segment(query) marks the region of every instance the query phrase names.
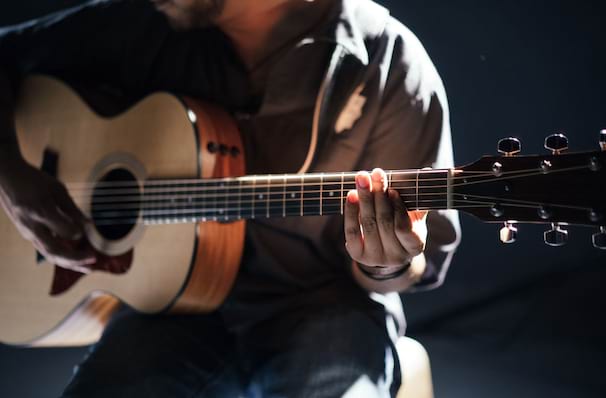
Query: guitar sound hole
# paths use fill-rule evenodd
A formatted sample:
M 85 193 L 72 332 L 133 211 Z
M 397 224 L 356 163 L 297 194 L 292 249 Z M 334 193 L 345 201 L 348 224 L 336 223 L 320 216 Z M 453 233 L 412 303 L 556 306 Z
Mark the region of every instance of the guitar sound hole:
M 136 224 L 140 211 L 141 192 L 135 176 L 129 171 L 125 169 L 118 168 L 112 170 L 103 176 L 97 183 L 93 191 L 93 196 L 91 202 L 91 212 L 93 221 L 98 231 L 102 237 L 108 240 L 119 240 L 127 236 Z

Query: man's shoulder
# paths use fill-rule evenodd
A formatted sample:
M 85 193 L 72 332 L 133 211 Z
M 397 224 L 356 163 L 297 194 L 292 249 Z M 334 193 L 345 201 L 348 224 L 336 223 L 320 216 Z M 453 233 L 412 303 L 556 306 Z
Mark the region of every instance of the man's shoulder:
M 389 10 L 372 0 L 342 0 L 351 8 L 356 10 L 349 15 L 356 20 L 351 22 L 351 27 L 358 30 L 357 34 L 361 35 L 371 58 L 374 52 L 375 59 L 370 59 L 370 62 L 383 60 L 387 58 L 391 60 L 394 66 L 407 68 L 413 66 L 422 66 L 433 70 L 436 74 L 433 63 L 421 41 L 413 31 L 391 14 Z M 382 51 L 372 51 L 373 47 Z
M 406 25 L 394 17 L 390 15 L 385 27 L 384 34 L 385 39 L 389 42 L 388 48 L 385 53 L 385 57 L 389 57 L 389 74 L 395 79 L 390 79 L 392 83 L 398 84 L 402 81 L 407 92 L 418 97 L 427 99 L 436 92 L 441 95 L 444 90 L 443 83 L 434 63 L 425 47 L 417 35 Z
M 433 61 L 419 38 L 411 29 L 391 14 L 388 10 L 371 0 L 342 0 L 356 5 L 357 10 L 354 15 L 355 20 L 352 24 L 353 28 L 359 27 L 358 34 L 362 35 L 368 57 L 368 69 L 384 72 L 384 86 L 382 92 L 386 95 L 393 95 L 402 99 L 397 107 L 407 102 L 414 103 L 418 107 L 423 109 L 427 107 L 432 97 L 436 95 L 446 104 L 444 85 Z M 365 22 L 374 19 L 372 23 L 377 24 L 377 17 L 381 19 L 382 27 L 379 35 L 368 31 L 364 27 Z

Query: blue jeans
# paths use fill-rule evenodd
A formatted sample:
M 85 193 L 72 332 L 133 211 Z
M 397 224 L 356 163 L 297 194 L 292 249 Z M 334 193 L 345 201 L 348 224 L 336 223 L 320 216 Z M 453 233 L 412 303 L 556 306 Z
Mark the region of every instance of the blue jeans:
M 264 322 L 242 334 L 229 333 L 219 314 L 200 315 L 158 316 L 141 315 L 128 310 L 121 311 L 108 326 L 100 342 L 93 346 L 84 361 L 77 367 L 73 378 L 64 393 L 63 398 L 96 397 L 189 397 L 291 397 L 312 398 L 345 396 L 370 398 L 395 396 L 400 383 L 400 371 L 393 339 L 386 327 L 384 308 L 378 304 L 373 311 L 364 311 L 343 305 L 294 311 Z

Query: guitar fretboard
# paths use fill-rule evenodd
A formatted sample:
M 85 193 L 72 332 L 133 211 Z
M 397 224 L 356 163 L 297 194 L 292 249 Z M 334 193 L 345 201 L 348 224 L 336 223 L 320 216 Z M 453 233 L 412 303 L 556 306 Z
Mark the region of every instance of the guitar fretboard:
M 150 180 L 145 183 L 143 193 L 138 200 L 144 222 L 150 224 L 179 223 L 205 221 L 230 221 L 234 220 L 299 216 L 315 216 L 343 214 L 347 193 L 355 188 L 355 173 L 319 173 L 319 174 L 251 176 L 219 179 L 191 180 Z M 398 190 L 407 208 L 413 210 L 449 209 L 451 170 L 410 170 L 387 172 L 389 187 Z

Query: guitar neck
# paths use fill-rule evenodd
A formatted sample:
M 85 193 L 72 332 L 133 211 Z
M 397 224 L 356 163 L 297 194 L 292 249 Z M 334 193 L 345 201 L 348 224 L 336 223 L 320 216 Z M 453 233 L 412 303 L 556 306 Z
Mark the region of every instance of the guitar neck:
M 262 175 L 231 178 L 196 180 L 149 180 L 144 184 L 143 193 L 138 199 L 142 213 L 143 222 L 150 224 L 157 224 L 211 221 L 231 221 L 235 220 L 299 216 L 317 216 L 343 214 L 347 193 L 355 187 L 355 172 L 335 173 Z M 424 170 L 387 171 L 388 187 L 398 190 L 408 210 L 451 209 L 451 191 L 452 169 Z

